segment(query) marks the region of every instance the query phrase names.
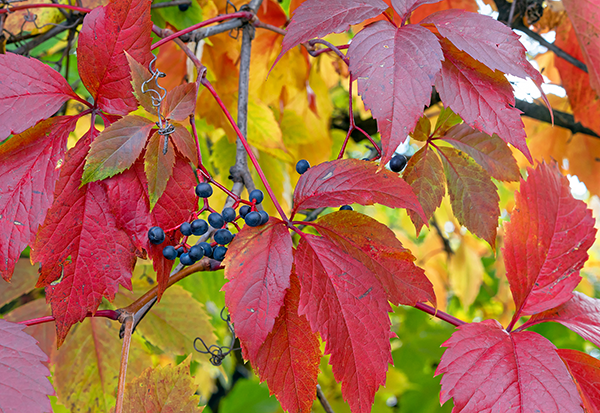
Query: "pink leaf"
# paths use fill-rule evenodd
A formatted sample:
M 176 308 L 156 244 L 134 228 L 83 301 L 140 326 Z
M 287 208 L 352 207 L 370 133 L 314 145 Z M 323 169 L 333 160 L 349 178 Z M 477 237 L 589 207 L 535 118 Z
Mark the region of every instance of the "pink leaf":
M 411 13 L 421 5 L 426 4 L 436 3 L 442 0 L 391 0 L 392 6 L 401 18 L 403 22 L 410 16 L 410 12 Z
M 299 314 L 306 315 L 313 331 L 318 331 L 326 342 L 325 353 L 331 354 L 330 361 L 335 379 L 342 382 L 342 394 L 353 412 L 369 412 L 377 390 L 385 381 L 388 364 L 392 362 L 390 340 L 393 335 L 390 331 L 390 320 L 387 312 L 391 311 L 385 292 L 379 280 L 370 274 L 368 269 L 359 261 L 325 238 L 305 234 L 300 241 L 294 260 L 301 287 Z
M 585 203 L 574 199 L 571 193 L 568 181 L 559 171 L 556 165 L 549 166 L 543 162 L 534 169 L 528 168 L 528 178 L 526 182 L 521 178 L 520 192 L 515 193 L 516 204 L 509 223 L 505 224 L 505 240 L 504 257 L 508 279 L 517 310 L 516 317 L 538 313 L 562 304 L 572 297 L 572 291 L 581 279 L 578 272 L 588 257 L 587 251 L 594 242 L 596 231 L 593 218 Z
M 598 413 L 600 410 L 600 361 L 589 355 L 575 350 L 557 349 L 558 354 L 568 367 L 571 374 L 574 378 L 580 394 L 584 402 L 587 413 Z
M 414 211 L 426 220 L 421 207 L 410 186 L 396 174 L 384 169 L 377 173 L 377 165 L 373 163 L 351 159 L 342 159 L 326 162 L 312 167 L 300 177 L 294 192 L 294 213 L 302 209 L 306 209 L 322 207 L 335 207 L 346 204 L 357 203 L 364 205 L 370 205 L 377 203 L 393 208 L 406 208 Z
M 276 319 L 284 302 L 285 292 L 290 286 L 290 275 L 292 268 L 292 242 L 287 225 L 278 219 L 272 218 L 267 224 L 257 227 L 244 226 L 230 246 L 223 264 L 225 268 L 225 277 L 229 280 L 224 287 L 226 304 L 230 311 L 237 335 L 244 344 L 245 358 L 256 359 L 260 347 L 272 330 Z
M 38 121 L 52 116 L 67 100 L 77 98 L 67 81 L 57 72 L 36 59 L 25 57 L 11 53 L 0 54 L 0 106 L 0 141 L 4 140 L 11 134 L 18 134 L 35 125 Z
M 41 122 L 19 135 L 14 136 L 0 146 L 0 194 L 0 273 L 5 280 L 10 280 L 15 265 L 21 252 L 29 243 L 37 230 L 53 200 L 53 192 L 59 173 L 58 165 L 66 150 L 66 143 L 70 132 L 75 129 L 77 119 L 70 117 L 55 117 Z
M 447 348 L 436 371 L 436 375 L 442 374 L 440 399 L 441 403 L 454 399 L 453 412 L 469 413 L 490 412 L 519 412 L 570 413 L 583 412 L 581 405 L 582 401 L 565 365 L 557 355 L 555 346 L 542 336 L 528 331 L 508 334 L 496 320 L 486 320 L 480 323 L 462 325 L 442 346 Z
M 0 411 L 7 412 L 47 413 L 53 411 L 48 396 L 54 394 L 54 390 L 47 377 L 50 376 L 50 370 L 42 363 L 47 361 L 48 357 L 39 347 L 35 339 L 22 331 L 25 326 L 0 319 Z
M 407 139 L 423 113 L 424 106 L 429 105 L 432 88 L 436 75 L 441 70 L 442 51 L 437 38 L 427 29 L 418 25 L 409 25 L 398 28 L 386 21 L 378 21 L 366 27 L 354 37 L 349 49 L 350 69 L 353 78 L 358 80 L 358 90 L 364 101 L 367 108 L 371 110 L 378 123 L 379 130 L 381 134 L 383 152 L 380 169 L 390 160 L 398 146 Z

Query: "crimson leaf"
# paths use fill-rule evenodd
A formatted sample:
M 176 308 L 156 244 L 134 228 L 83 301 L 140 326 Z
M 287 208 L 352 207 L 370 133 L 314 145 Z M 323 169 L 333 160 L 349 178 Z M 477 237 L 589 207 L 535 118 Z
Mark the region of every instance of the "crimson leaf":
M 571 374 L 575 380 L 581 396 L 585 404 L 584 405 L 588 413 L 598 413 L 600 408 L 600 361 L 589 355 L 575 350 L 557 349 L 558 354 L 568 367 Z
M 436 3 L 441 0 L 391 0 L 392 8 L 398 13 L 401 18 L 403 22 L 408 18 L 413 11 L 421 5 L 426 4 Z
M 181 121 L 186 120 L 194 111 L 196 105 L 197 87 L 195 83 L 186 83 L 188 84 L 183 84 L 176 87 L 167 93 L 164 103 L 163 114 L 165 118 Z

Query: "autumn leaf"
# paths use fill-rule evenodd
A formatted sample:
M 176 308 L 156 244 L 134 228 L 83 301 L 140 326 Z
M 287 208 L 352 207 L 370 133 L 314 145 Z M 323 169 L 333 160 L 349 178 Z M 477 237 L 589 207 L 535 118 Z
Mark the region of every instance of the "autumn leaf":
M 145 370 L 142 375 L 127 383 L 123 400 L 123 413 L 136 413 L 142 409 L 146 412 L 167 412 L 200 413 L 204 408 L 199 406 L 199 397 L 195 395 L 196 389 L 193 379 L 189 374 L 191 358 L 189 355 L 182 363 L 175 367 L 171 366 L 152 368 Z
M 440 10 L 453 9 L 460 9 L 472 12 L 477 12 L 478 8 L 477 3 L 475 3 L 471 0 L 442 0 L 435 3 L 422 5 L 415 9 L 410 18 L 410 22 L 414 24 L 420 22 L 428 16 Z
M 27 258 L 18 258 L 15 264 L 13 277 L 10 283 L 4 283 L 0 289 L 0 308 L 23 295 L 33 290 L 38 277 L 38 267 L 31 264 Z
M 298 315 L 298 308 L 300 292 L 300 284 L 296 275 L 292 274 L 290 281 L 290 287 L 285 296 L 284 303 L 276 319 L 272 330 L 259 348 L 256 359 L 250 359 L 252 365 L 256 368 L 261 381 L 267 381 L 271 394 L 275 394 L 284 410 L 296 412 L 310 412 L 316 393 L 317 380 L 321 355 L 318 336 L 310 330 L 310 325 L 305 317 Z
M 246 225 L 236 236 L 230 247 L 223 263 L 228 281 L 223 288 L 225 292 L 225 301 L 230 312 L 238 336 L 244 345 L 245 358 L 256 359 L 261 346 L 273 328 L 276 319 L 284 302 L 286 291 L 290 286 L 290 275 L 292 267 L 292 242 L 287 225 L 276 218 L 271 218 L 268 223 L 259 227 L 250 227 Z
M 50 372 L 42 363 L 48 360 L 48 356 L 42 352 L 34 338 L 23 332 L 25 326 L 0 319 L 0 389 L 0 411 L 19 411 L 35 413 L 45 413 L 53 411 L 48 396 L 54 394 L 54 390 L 48 379 Z
M 528 181 L 521 180 L 520 191 L 515 194 L 516 204 L 509 223 L 505 224 L 505 240 L 504 257 L 508 279 L 517 311 L 515 317 L 539 313 L 564 303 L 572 297 L 572 291 L 581 279 L 578 272 L 588 257 L 587 251 L 595 240 L 596 231 L 592 215 L 584 203 L 573 198 L 567 179 L 558 170 L 556 165 L 550 166 L 543 162 L 534 169 L 528 168 Z
M 79 99 L 64 78 L 57 72 L 38 60 L 10 53 L 0 54 L 0 77 L 2 81 L 0 89 L 0 141 L 4 140 L 11 134 L 18 134 L 33 126 L 39 121 L 53 115 L 68 99 Z
M 147 91 L 150 89 L 149 83 L 143 86 L 145 82 L 150 80 L 152 76 L 148 68 L 137 62 L 132 56 L 125 52 L 125 55 L 129 64 L 131 77 L 132 78 L 131 83 L 135 97 L 141 106 L 148 112 L 156 116 L 157 114 L 157 109 L 153 104 L 153 99 L 152 101 L 153 94 Z M 146 93 L 142 92 L 142 89 L 147 92 Z
M 600 361 L 593 357 L 585 353 L 579 351 L 566 349 L 557 349 L 558 354 L 568 367 L 569 371 L 575 380 L 580 394 L 584 402 L 584 406 L 589 413 L 597 413 L 600 408 L 600 388 L 598 384 L 600 381 Z
M 22 250 L 30 243 L 53 201 L 53 193 L 59 174 L 58 166 L 64 155 L 69 134 L 76 127 L 76 119 L 69 117 L 56 117 L 40 122 L 34 127 L 18 135 L 14 136 L 0 146 L 0 177 L 0 231 L 3 235 L 0 239 L 0 273 L 6 281 L 10 280 L 16 263 Z
M 325 354 L 331 354 L 330 361 L 335 379 L 342 383 L 341 390 L 352 411 L 370 411 L 376 391 L 385 381 L 388 363 L 392 362 L 390 340 L 393 335 L 390 331 L 390 320 L 388 314 L 391 308 L 387 301 L 385 290 L 379 281 L 360 261 L 325 238 L 307 234 L 303 234 L 294 257 L 295 267 L 300 280 L 301 290 L 298 314 L 306 316 L 313 331 L 318 331 L 326 343 Z
M 19 322 L 47 316 L 51 316 L 51 307 L 47 303 L 43 297 L 30 302 L 16 308 L 3 316 L 5 320 L 13 322 Z M 56 331 L 55 326 L 51 323 L 44 323 L 35 325 L 27 326 L 25 332 L 37 341 L 40 348 L 45 354 L 51 356 L 56 350 Z M 37 276 L 37 268 L 28 264 L 31 268 L 36 269 Z M 48 363 L 44 362 L 44 364 L 50 364 L 52 360 L 48 360 Z M 19 261 L 28 261 L 26 258 Z M 29 284 L 33 287 L 35 284 Z M 16 265 L 18 269 L 19 264 Z
M 351 159 L 342 159 L 334 161 L 326 162 L 312 167 L 300 177 L 294 192 L 294 204 L 293 213 L 303 209 L 323 207 L 337 207 L 341 205 L 355 203 L 363 205 L 371 205 L 377 203 L 393 208 L 406 208 L 417 213 L 425 220 L 426 218 L 420 205 L 410 186 L 396 174 L 387 170 L 377 172 L 378 168 L 375 163 Z
M 81 178 L 86 155 L 90 146 L 90 137 L 88 135 L 79 141 L 75 147 L 68 152 L 56 187 L 54 200 L 32 246 L 31 253 L 32 262 L 40 262 L 41 266 L 38 287 L 46 286 L 46 299 L 52 304 L 52 311 L 56 324 L 58 345 L 62 344 L 71 326 L 85 318 L 88 312 L 95 313 L 103 297 L 113 299 L 119 284 L 131 289 L 130 277 L 135 261 L 134 246 L 125 232 L 119 229 L 112 214 L 104 188 L 98 183 L 93 182 L 80 187 Z
M 114 0 L 105 6 L 96 8 L 86 15 L 79 35 L 77 53 L 78 57 L 77 61 L 79 74 L 83 83 L 94 99 L 98 107 L 109 113 L 121 115 L 125 115 L 137 108 L 138 104 L 132 92 L 131 79 L 128 62 L 125 52 L 146 68 L 152 58 L 150 51 L 152 23 L 150 17 L 150 0 L 138 0 L 118 1 Z M 101 37 L 101 42 L 97 41 Z
M 144 167 L 148 184 L 148 194 L 151 211 L 162 196 L 171 177 L 175 161 L 175 154 L 172 141 L 168 137 L 155 132 L 149 139 L 146 149 Z
M 491 180 L 491 176 L 473 160 L 464 153 L 454 148 L 439 147 L 445 174 L 453 212 L 460 224 L 465 226 L 476 235 L 482 238 L 495 248 L 498 219 L 500 215 L 499 205 L 499 198 L 496 187 Z
M 187 120 L 194 111 L 196 105 L 197 87 L 195 83 L 187 83 L 178 86 L 172 90 L 168 92 L 165 98 L 164 105 L 161 109 L 165 118 L 180 121 Z
M 354 37 L 348 51 L 350 62 L 350 71 L 354 79 L 358 79 L 358 90 L 363 99 L 366 108 L 371 110 L 377 121 L 382 140 L 382 156 L 380 169 L 390 160 L 398 146 L 405 141 L 416 125 L 423 112 L 424 107 L 430 104 L 432 87 L 437 73 L 441 70 L 442 50 L 436 37 L 426 28 L 416 25 L 409 25 L 398 28 L 387 21 L 380 21 L 369 25 Z
M 172 139 L 174 145 L 179 152 L 181 154 L 189 161 L 195 165 L 199 164 L 198 163 L 198 154 L 197 145 L 194 138 L 185 126 L 174 122 L 173 125 L 175 128 L 174 132 L 170 135 L 170 139 Z
M 248 130 L 247 134 L 249 143 L 258 149 L 286 162 L 291 163 L 292 159 L 285 146 L 282 138 L 282 134 L 278 123 L 272 110 L 266 104 L 250 101 L 248 108 Z
M 454 411 L 466 413 L 478 413 L 484 411 L 508 411 L 556 413 L 563 412 L 582 412 L 581 399 L 566 367 L 555 351 L 556 347 L 546 339 L 536 333 L 527 331 L 515 333 L 507 333 L 496 320 L 486 320 L 482 322 L 462 325 L 442 346 L 447 348 L 436 371 L 436 375 L 442 374 L 440 400 L 443 404 L 452 397 L 454 401 Z
M 403 22 L 408 18 L 411 12 L 420 6 L 424 4 L 436 3 L 440 0 L 391 0 L 391 4 L 394 9 L 398 14 Z

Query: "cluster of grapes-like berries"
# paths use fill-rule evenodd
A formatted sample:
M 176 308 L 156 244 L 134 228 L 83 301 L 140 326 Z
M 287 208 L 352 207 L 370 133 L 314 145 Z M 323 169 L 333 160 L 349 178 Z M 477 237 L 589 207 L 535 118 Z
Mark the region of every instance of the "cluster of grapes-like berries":
M 226 206 L 221 213 L 213 212 L 208 216 L 207 221 L 200 219 L 195 219 L 191 222 L 185 222 L 180 225 L 179 230 L 183 236 L 187 237 L 192 235 L 199 236 L 206 234 L 210 226 L 216 229 L 213 238 L 213 244 L 203 242 L 188 248 L 184 244 L 178 247 L 166 246 L 163 250 L 163 255 L 166 259 L 173 260 L 179 257 L 181 265 L 190 266 L 204 257 L 208 257 L 220 261 L 224 260 L 227 249 L 226 245 L 230 243 L 235 236 L 226 227 L 227 223 L 233 223 L 238 217 L 234 208 Z M 245 220 L 246 225 L 254 227 L 266 224 L 270 217 L 265 211 L 256 211 L 256 206 L 264 200 L 264 194 L 259 190 L 250 191 L 249 200 L 253 205 L 244 205 L 239 208 L 239 217 Z M 148 233 L 149 241 L 153 244 L 158 245 L 165 241 L 165 234 L 163 229 L 159 227 L 151 227 Z M 213 187 L 208 183 L 204 182 L 198 184 L 195 189 L 196 195 L 201 198 L 209 198 L 213 193 Z

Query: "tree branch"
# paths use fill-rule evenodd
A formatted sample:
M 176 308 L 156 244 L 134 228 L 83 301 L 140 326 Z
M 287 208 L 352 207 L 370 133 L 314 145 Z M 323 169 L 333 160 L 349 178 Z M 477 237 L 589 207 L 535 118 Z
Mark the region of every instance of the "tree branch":
M 171 7 L 182 5 L 186 5 L 190 6 L 192 4 L 190 0 L 175 0 L 168 2 L 156 3 L 152 4 L 151 7 L 153 9 Z
M 317 397 L 323 408 L 326 413 L 334 413 L 334 412 L 331 406 L 325 396 L 319 384 L 317 384 L 317 389 L 316 387 L 317 393 Z

